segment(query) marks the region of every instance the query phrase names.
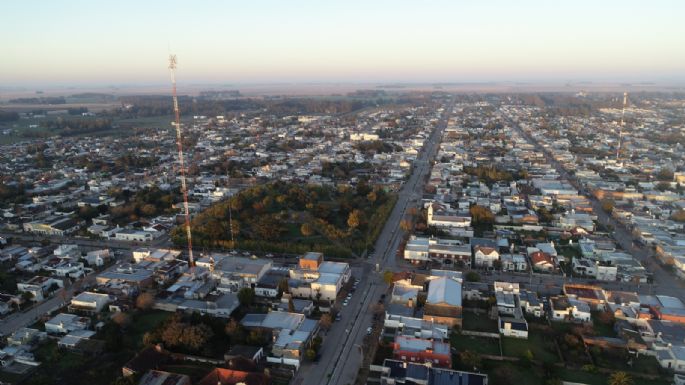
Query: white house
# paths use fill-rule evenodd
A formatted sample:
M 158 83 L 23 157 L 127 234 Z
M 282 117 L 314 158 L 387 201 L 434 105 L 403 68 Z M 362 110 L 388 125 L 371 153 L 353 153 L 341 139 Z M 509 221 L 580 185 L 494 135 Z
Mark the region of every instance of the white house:
M 492 268 L 494 264 L 494 261 L 499 260 L 499 253 L 495 248 L 483 246 L 476 246 L 474 248 L 475 266 L 483 268 Z
M 97 250 L 91 251 L 86 254 L 85 258 L 89 266 L 103 266 L 105 262 L 110 258 L 110 253 L 109 249 L 103 249 L 101 250 Z
M 32 294 L 32 300 L 38 302 L 43 301 L 50 290 L 54 288 L 60 288 L 64 286 L 63 281 L 55 278 L 40 276 L 36 276 L 29 280 L 29 281 L 17 283 L 17 290 L 20 292 L 27 292 Z
M 88 318 L 66 313 L 61 313 L 44 323 L 46 332 L 49 334 L 65 334 L 75 330 L 80 330 L 87 329 L 91 319 Z
M 85 312 L 99 313 L 111 300 L 108 294 L 95 293 L 91 292 L 83 292 L 72 298 L 70 306 L 70 310 L 87 311 Z
M 507 337 L 511 337 L 518 338 L 527 339 L 528 335 L 528 328 L 527 321 L 522 317 L 516 317 L 500 316 L 498 320 L 499 332 L 503 335 Z
M 133 241 L 142 242 L 150 241 L 154 239 L 153 235 L 151 232 L 139 230 L 129 229 L 123 229 L 115 233 L 115 240 L 129 241 Z

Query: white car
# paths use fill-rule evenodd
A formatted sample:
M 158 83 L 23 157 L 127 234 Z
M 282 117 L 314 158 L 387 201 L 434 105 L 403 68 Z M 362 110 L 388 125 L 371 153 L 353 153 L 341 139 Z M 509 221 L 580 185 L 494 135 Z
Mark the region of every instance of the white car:
M 372 327 L 368 327 L 366 331 L 367 336 L 368 335 L 371 335 L 372 331 Z
M 343 302 L 343 306 L 347 306 L 348 304 L 348 300 L 346 300 Z

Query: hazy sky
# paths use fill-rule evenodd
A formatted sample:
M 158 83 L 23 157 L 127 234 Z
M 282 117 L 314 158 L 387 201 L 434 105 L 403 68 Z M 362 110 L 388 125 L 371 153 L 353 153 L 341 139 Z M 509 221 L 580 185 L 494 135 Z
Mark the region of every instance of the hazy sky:
M 170 51 L 179 55 L 178 77 L 186 82 L 250 83 L 321 81 L 383 82 L 452 81 L 565 81 L 569 80 L 620 81 L 681 81 L 685 80 L 685 1 L 462 1 L 372 1 L 296 1 L 290 0 L 194 1 L 59 1 L 9 0 L 0 2 L 0 86 L 55 84 L 160 84 L 168 81 L 167 58 Z

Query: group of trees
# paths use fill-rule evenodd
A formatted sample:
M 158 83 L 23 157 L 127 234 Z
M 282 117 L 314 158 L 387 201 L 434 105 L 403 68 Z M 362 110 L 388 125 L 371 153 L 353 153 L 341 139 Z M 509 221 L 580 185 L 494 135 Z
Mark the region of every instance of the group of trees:
M 323 161 L 321 167 L 321 175 L 327 177 L 337 180 L 343 180 L 347 181 L 358 173 L 371 170 L 374 168 L 367 162 L 359 164 L 354 162 L 333 162 Z
M 394 203 L 394 197 L 383 190 L 360 182 L 355 187 L 345 186 L 336 187 L 324 186 L 300 185 L 278 182 L 259 186 L 245 190 L 226 201 L 213 205 L 195 217 L 192 224 L 193 238 L 198 244 L 210 247 L 237 247 L 247 249 L 300 253 L 304 250 L 316 250 L 333 253 L 339 256 L 347 256 L 351 250 L 360 251 L 372 243 Z M 175 242 L 183 243 L 185 234 L 180 227 L 171 232 Z
M 203 322 L 195 323 L 185 320 L 179 314 L 175 314 L 159 328 L 144 335 L 144 342 L 147 344 L 153 344 L 161 341 L 167 347 L 182 351 L 195 353 L 201 350 L 209 341 L 214 335 L 212 328 Z
M 501 181 L 510 181 L 514 180 L 514 175 L 510 172 L 503 170 L 498 169 L 493 166 L 486 166 L 482 165 L 475 167 L 464 167 L 464 173 L 470 175 L 475 176 L 481 181 L 490 186 L 494 183 Z
M 66 100 L 64 96 L 59 96 L 55 97 L 44 97 L 22 98 L 18 98 L 10 99 L 9 102 L 11 104 L 66 104 Z
M 59 116 L 57 119 L 45 120 L 40 123 L 40 126 L 49 130 L 53 130 L 58 131 L 58 134 L 62 136 L 70 136 L 91 133 L 108 130 L 113 128 L 111 119 L 103 118 L 95 118 L 83 119 L 77 118 L 65 119 Z
M 134 193 L 128 190 L 123 190 L 119 188 L 110 191 L 110 195 L 117 199 L 125 199 L 125 204 L 118 206 L 110 207 L 110 214 L 114 223 L 124 223 L 137 220 L 142 217 L 149 218 L 166 213 L 173 213 L 172 207 L 174 203 L 180 200 L 180 194 L 177 190 L 169 191 L 164 191 L 155 186 L 153 187 L 145 188 Z
M 371 99 L 354 99 L 350 98 L 338 99 L 306 98 L 293 98 L 274 100 L 262 100 L 246 98 L 222 99 L 210 94 L 206 94 L 200 97 L 195 98 L 185 95 L 178 96 L 181 115 L 201 115 L 210 116 L 223 115 L 228 112 L 265 109 L 269 112 L 276 115 L 293 115 L 305 113 L 312 114 L 336 114 L 345 113 L 387 102 L 383 100 Z M 127 96 L 119 98 L 123 107 L 108 112 L 108 114 L 125 118 L 135 118 L 171 115 L 173 106 L 171 97 L 165 96 L 145 95 L 141 96 Z
M 358 142 L 353 146 L 360 151 L 366 153 L 370 153 L 374 154 L 379 153 L 389 153 L 402 151 L 401 147 L 384 141 L 378 140 L 373 141 L 362 141 Z
M 0 185 L 0 207 L 3 207 L 8 204 L 13 203 L 23 203 L 27 201 L 27 196 L 25 190 L 25 186 L 22 184 L 7 184 L 3 182 Z

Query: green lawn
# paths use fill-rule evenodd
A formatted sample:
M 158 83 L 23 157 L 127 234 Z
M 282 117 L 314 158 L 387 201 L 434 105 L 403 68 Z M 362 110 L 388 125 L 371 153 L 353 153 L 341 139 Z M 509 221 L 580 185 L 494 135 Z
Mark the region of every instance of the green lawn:
M 465 330 L 485 332 L 497 333 L 499 332 L 497 322 L 497 320 L 491 320 L 487 314 L 478 314 L 464 310 L 463 315 L 463 329 Z
M 499 339 L 489 338 L 484 338 L 468 336 L 457 333 L 452 333 L 450 340 L 451 347 L 455 348 L 457 352 L 468 350 L 481 354 L 492 355 L 500 355 Z
M 533 367 L 525 367 L 514 363 L 487 361 L 486 364 L 485 371 L 488 376 L 489 384 L 494 385 L 499 384 L 532 385 L 545 385 L 546 380 L 543 374 L 537 369 Z
M 527 340 L 507 337 L 502 337 L 502 348 L 504 356 L 515 357 L 523 357 L 525 353 L 529 350 L 533 353 L 533 359 L 540 361 L 552 363 L 560 361 L 557 354 L 556 355 L 553 339 L 547 337 L 539 333 L 529 333 L 529 337 Z
M 615 330 L 613 329 L 613 325 L 600 322 L 598 317 L 600 312 L 593 312 L 592 317 L 594 331 L 596 332 L 598 336 L 611 337 L 617 337 Z
M 158 327 L 162 323 L 171 317 L 173 313 L 157 310 L 147 310 L 149 311 L 142 312 L 135 315 L 130 325 L 126 330 L 125 338 L 127 339 L 128 345 L 139 349 L 142 347 L 142 338 L 145 332 L 151 331 Z
M 660 367 L 658 361 L 654 357 L 642 355 L 638 357 L 633 357 L 620 352 L 613 352 L 599 351 L 595 349 L 590 350 L 597 366 L 600 367 L 615 370 L 630 371 L 654 375 L 660 375 Z M 628 363 L 632 361 L 632 365 Z
M 43 364 L 23 383 L 27 385 L 38 385 L 58 383 L 67 383 L 77 385 L 107 385 L 121 373 L 121 366 L 133 356 L 128 352 L 108 353 L 98 356 L 81 355 L 58 349 L 55 340 L 44 343 L 35 350 L 36 359 Z
M 576 382 L 591 385 L 607 385 L 609 376 L 604 373 L 589 373 L 581 370 L 567 369 L 559 369 L 559 376 L 563 381 Z M 634 384 L 645 385 L 670 385 L 673 381 L 661 380 L 648 380 L 640 378 L 640 379 L 633 378 Z

